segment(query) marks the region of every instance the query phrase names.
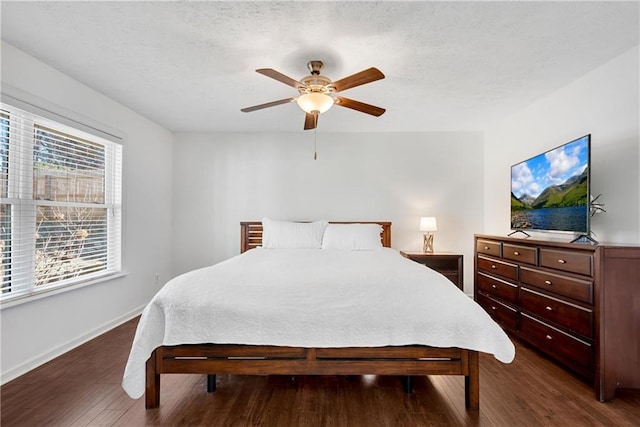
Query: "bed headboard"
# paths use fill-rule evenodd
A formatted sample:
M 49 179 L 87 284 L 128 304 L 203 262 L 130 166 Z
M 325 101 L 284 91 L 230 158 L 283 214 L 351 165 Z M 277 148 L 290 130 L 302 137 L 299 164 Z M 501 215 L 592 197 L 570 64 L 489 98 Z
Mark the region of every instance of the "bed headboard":
M 261 221 L 244 221 L 240 223 L 241 231 L 241 240 L 240 249 L 241 253 L 254 248 L 261 246 L 263 229 Z M 337 224 L 350 224 L 354 223 L 371 224 L 378 224 L 382 226 L 381 239 L 383 247 L 391 247 L 391 222 L 369 221 L 348 221 L 344 222 L 340 221 L 330 221 L 330 223 Z

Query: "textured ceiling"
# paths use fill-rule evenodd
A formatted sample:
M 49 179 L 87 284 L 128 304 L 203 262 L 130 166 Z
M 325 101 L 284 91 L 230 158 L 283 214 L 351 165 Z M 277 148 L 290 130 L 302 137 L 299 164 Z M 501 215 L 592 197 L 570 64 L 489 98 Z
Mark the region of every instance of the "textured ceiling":
M 318 131 L 390 131 L 483 130 L 490 124 L 556 90 L 638 44 L 638 2 L 222 2 L 1 2 L 2 39 L 173 131 L 192 132 L 302 132 L 304 113 L 293 103 L 249 113 L 240 113 L 240 108 L 297 95 L 295 89 L 253 72 L 257 68 L 273 68 L 298 80 L 307 74 L 306 61 L 318 59 L 325 62 L 324 74 L 334 80 L 375 65 L 386 75 L 386 79 L 343 92 L 347 97 L 387 108 L 387 113 L 377 118 L 337 106 L 320 117 Z

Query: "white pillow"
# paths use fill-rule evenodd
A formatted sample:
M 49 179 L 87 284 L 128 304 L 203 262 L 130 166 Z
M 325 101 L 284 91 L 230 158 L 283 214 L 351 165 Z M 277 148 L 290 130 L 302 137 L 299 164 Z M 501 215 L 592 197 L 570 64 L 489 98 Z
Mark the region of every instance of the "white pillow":
M 362 250 L 378 250 L 382 248 L 381 237 L 382 227 L 378 224 L 359 224 L 328 224 L 325 230 L 322 245 L 322 249 Z
M 309 223 L 294 222 L 273 220 L 269 218 L 263 218 L 262 223 L 263 227 L 262 248 L 287 249 L 320 249 L 322 245 L 323 234 L 328 222 L 323 220 Z

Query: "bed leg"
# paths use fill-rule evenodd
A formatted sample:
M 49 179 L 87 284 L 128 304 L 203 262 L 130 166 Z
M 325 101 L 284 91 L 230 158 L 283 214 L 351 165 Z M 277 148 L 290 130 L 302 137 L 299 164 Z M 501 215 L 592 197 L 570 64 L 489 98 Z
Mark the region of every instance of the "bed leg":
M 216 391 L 216 374 L 207 374 L 207 391 L 208 393 L 212 393 Z
M 413 392 L 412 381 L 412 377 L 410 376 L 403 376 L 402 379 L 403 388 L 405 393 L 408 394 L 412 394 Z
M 469 368 L 468 375 L 465 376 L 465 403 L 466 409 L 475 411 L 479 410 L 479 353 L 476 351 L 468 351 L 468 362 Z
M 159 357 L 158 349 L 155 349 L 146 363 L 146 377 L 145 400 L 145 408 L 149 409 L 158 408 L 160 401 L 160 375 L 157 371 L 157 357 Z

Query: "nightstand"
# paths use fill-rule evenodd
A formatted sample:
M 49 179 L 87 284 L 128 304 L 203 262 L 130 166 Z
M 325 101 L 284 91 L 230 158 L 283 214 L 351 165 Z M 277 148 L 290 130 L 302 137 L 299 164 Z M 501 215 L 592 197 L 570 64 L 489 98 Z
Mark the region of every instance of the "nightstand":
M 400 254 L 405 257 L 435 270 L 439 272 L 448 278 L 459 288 L 463 291 L 463 255 L 461 254 L 443 252 L 429 253 L 405 251 L 400 251 Z

